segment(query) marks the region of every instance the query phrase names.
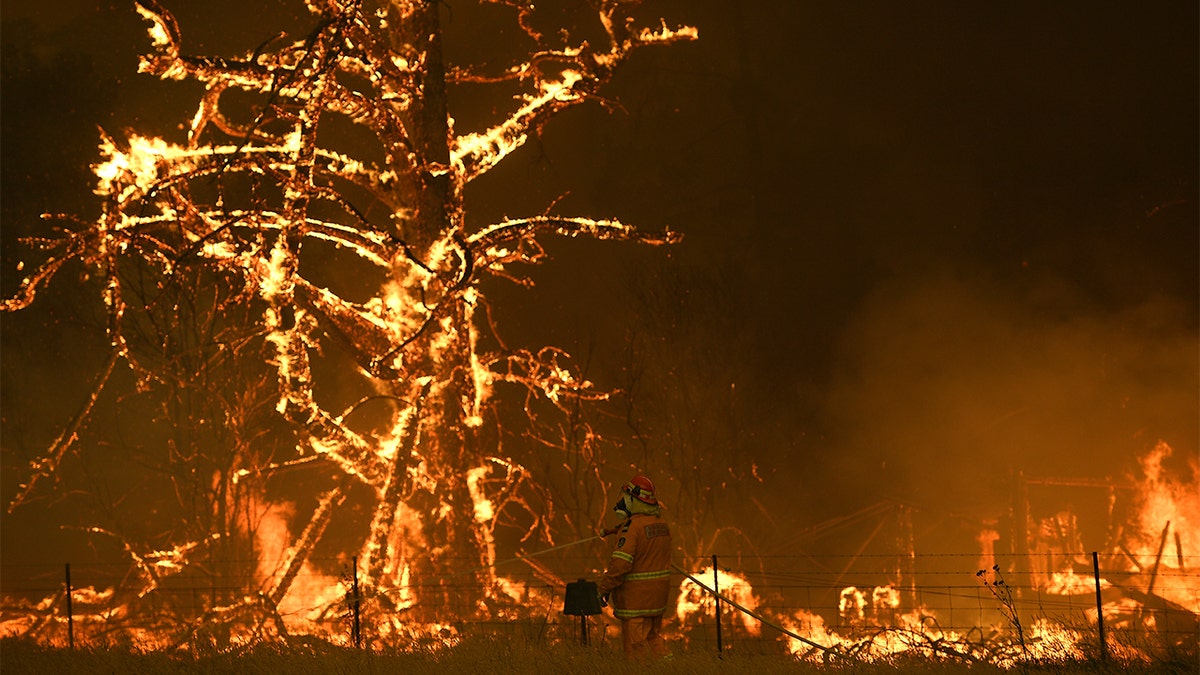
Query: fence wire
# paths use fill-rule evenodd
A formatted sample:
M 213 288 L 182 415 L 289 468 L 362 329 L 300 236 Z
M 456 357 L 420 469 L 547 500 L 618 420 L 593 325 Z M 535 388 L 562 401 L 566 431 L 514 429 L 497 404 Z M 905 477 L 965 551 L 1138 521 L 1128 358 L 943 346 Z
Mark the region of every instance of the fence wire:
M 1028 558 L 1000 555 L 982 562 L 978 553 L 896 555 L 716 556 L 720 592 L 776 625 L 817 640 L 848 639 L 897 630 L 969 640 L 985 640 L 1009 633 L 1018 621 L 1031 628 L 1044 620 L 1076 632 L 1077 639 L 1097 641 L 1097 605 L 1102 605 L 1110 636 L 1148 636 L 1165 644 L 1195 648 L 1200 630 L 1200 557 L 1188 556 L 1144 570 L 1110 555 L 1102 559 L 1098 597 L 1090 553 L 1069 554 L 1042 565 L 1021 563 Z M 48 641 L 62 641 L 62 623 L 72 620 L 74 644 L 104 643 L 117 630 L 154 628 L 139 624 L 139 613 L 174 617 L 182 624 L 203 622 L 212 609 L 267 590 L 271 581 L 255 578 L 256 561 L 231 560 L 201 568 L 197 565 L 160 580 L 157 588 L 128 610 L 114 608 L 122 588 L 130 585 L 130 566 L 122 561 L 70 565 L 72 616 L 66 617 L 64 564 L 6 566 L 0 581 L 0 629 L 6 637 L 39 630 Z M 435 587 L 450 596 L 443 622 L 461 634 L 483 634 L 534 640 L 578 640 L 582 628 L 598 641 L 619 640 L 619 624 L 608 614 L 583 618 L 563 615 L 564 585 L 579 578 L 596 579 L 604 560 L 596 553 L 563 552 L 531 563 L 520 560 L 503 561 L 495 568 L 500 590 L 511 609 L 504 617 L 486 620 L 460 618 L 478 616 L 478 601 L 465 575 L 415 582 L 391 592 L 418 598 Z M 669 632 L 695 649 L 717 649 L 719 620 L 721 648 L 765 652 L 797 647 L 777 630 L 725 603 L 719 609 L 712 596 L 675 572 L 666 624 Z M 351 636 L 348 598 L 350 561 L 340 558 L 313 559 L 300 571 L 279 608 L 281 617 L 296 627 L 324 622 L 327 634 Z M 712 556 L 679 559 L 676 564 L 701 580 L 713 579 Z M 367 638 L 381 629 L 367 621 L 360 630 Z M 394 627 L 407 621 L 404 610 L 388 618 Z M 463 570 L 476 569 L 477 561 L 462 560 Z

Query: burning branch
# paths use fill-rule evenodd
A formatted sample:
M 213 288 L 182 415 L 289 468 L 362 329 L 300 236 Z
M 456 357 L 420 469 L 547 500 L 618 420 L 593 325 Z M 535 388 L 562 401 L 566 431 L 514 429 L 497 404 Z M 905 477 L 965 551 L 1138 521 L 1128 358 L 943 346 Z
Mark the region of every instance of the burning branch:
M 118 361 L 119 354 L 114 350 L 104 368 L 97 378 L 96 383 L 82 408 L 78 411 L 61 434 L 54 441 L 45 455 L 31 463 L 32 474 L 26 482 L 20 486 L 17 494 L 9 504 L 8 509 L 10 513 L 29 499 L 39 481 L 44 478 L 56 478 L 64 457 L 73 447 L 77 441 L 80 432 L 106 385 Z
M 282 467 L 324 472 L 334 480 L 286 551 L 265 592 L 213 611 L 210 619 L 232 620 L 249 612 L 282 623 L 278 610 L 335 515 L 356 494 L 374 500 L 369 533 L 341 544 L 348 555 L 366 554 L 367 586 L 388 586 L 402 574 L 429 581 L 445 577 L 462 558 L 494 562 L 495 531 L 505 511 L 533 513 L 529 494 L 548 503 L 521 539 L 553 535 L 554 502 L 522 462 L 498 451 L 499 415 L 487 415 L 496 382 L 522 386 L 531 427 L 537 427 L 532 402 L 548 401 L 590 439 L 595 432 L 574 418 L 579 402 L 606 400 L 557 348 L 486 355 L 476 344 L 481 275 L 507 276 L 506 264 L 540 262 L 539 236 L 577 236 L 660 245 L 680 241 L 674 232 L 647 233 L 616 220 L 548 215 L 508 220 L 471 231 L 465 217 L 465 189 L 563 111 L 586 101 L 602 101 L 602 88 L 638 48 L 696 39 L 694 28 L 634 27 L 633 3 L 601 2 L 596 18 L 609 38 L 600 46 L 563 36 L 563 44 L 550 44 L 534 26 L 533 3 L 504 0 L 536 46 L 525 60 L 488 77 L 472 64 L 450 64 L 442 53 L 439 2 L 310 0 L 311 30 L 296 39 L 273 38 L 242 57 L 184 55 L 180 27 L 170 11 L 154 0 L 136 4 L 153 44 L 138 69 L 164 79 L 196 81 L 205 87 L 182 146 L 147 134 L 100 138 L 101 162 L 94 167 L 102 213 L 93 223 L 66 216 L 80 231 L 34 243 L 49 251 L 2 309 L 21 310 L 72 259 L 97 270 L 111 355 L 85 405 L 34 468 L 10 508 L 28 501 L 39 481 L 55 473 L 76 443 L 119 361 L 131 368 L 142 396 L 158 400 L 170 435 L 165 469 L 181 510 L 190 484 L 207 499 L 186 522 L 214 529 L 203 542 L 250 536 L 251 507 L 238 508 L 231 499 L 260 500 L 266 484 L 282 485 Z M 517 81 L 526 93 L 507 119 L 489 129 L 455 134 L 445 93 L 455 82 Z M 201 550 L 187 543 L 156 559 L 129 553 L 153 590 L 157 572 L 185 568 Z M 328 248 L 349 253 L 344 288 L 329 288 L 318 280 Z M 364 130 L 374 147 L 330 148 L 334 124 Z M 473 578 L 480 608 L 495 584 L 490 570 Z M 256 103 L 249 112 L 231 112 L 234 91 Z M 345 414 L 343 398 L 372 402 Z M 436 598 L 421 603 L 437 614 Z

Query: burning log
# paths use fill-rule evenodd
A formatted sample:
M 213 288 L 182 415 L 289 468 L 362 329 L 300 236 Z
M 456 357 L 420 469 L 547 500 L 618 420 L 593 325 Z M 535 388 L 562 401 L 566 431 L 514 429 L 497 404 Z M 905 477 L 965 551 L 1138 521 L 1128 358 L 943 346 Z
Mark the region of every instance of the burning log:
M 1160 565 L 1167 540 L 1168 532 L 1170 528 L 1170 522 L 1168 521 L 1163 529 L 1159 545 L 1158 550 L 1155 556 L 1155 561 L 1152 570 L 1150 574 L 1150 578 L 1147 589 L 1147 594 L 1152 594 L 1155 582 L 1156 582 Z

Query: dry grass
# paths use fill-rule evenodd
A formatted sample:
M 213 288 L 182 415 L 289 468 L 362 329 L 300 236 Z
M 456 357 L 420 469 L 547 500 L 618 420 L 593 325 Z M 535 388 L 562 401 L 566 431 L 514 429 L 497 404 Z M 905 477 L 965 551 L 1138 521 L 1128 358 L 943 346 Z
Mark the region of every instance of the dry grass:
M 1080 661 L 1033 664 L 1007 671 L 994 666 L 938 663 L 925 659 L 898 659 L 888 663 L 801 664 L 783 654 L 751 654 L 731 652 L 720 658 L 710 652 L 677 651 L 667 660 L 633 664 L 608 645 L 587 647 L 561 643 L 542 645 L 527 641 L 479 638 L 450 649 L 382 653 L 350 650 L 319 643 L 288 646 L 262 645 L 247 651 L 200 654 L 140 653 L 121 648 L 57 649 L 18 639 L 0 640 L 0 670 L 6 675 L 29 673 L 123 673 L 134 675 L 190 673 L 254 675 L 330 675 L 392 675 L 399 673 L 450 675 L 520 674 L 539 673 L 562 675 L 581 673 L 628 675 L 652 673 L 688 675 L 751 673 L 758 675 L 813 673 L 927 673 L 950 675 L 962 673 L 1035 673 L 1119 675 L 1180 674 L 1200 672 L 1194 658 L 1185 655 L 1151 664 Z

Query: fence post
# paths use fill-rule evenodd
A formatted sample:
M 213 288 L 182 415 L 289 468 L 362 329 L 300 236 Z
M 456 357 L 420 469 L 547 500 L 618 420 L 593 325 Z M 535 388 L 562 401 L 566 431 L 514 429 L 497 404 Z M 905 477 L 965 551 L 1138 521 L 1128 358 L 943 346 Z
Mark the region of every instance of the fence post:
M 1098 629 L 1101 653 L 1101 659 L 1107 662 L 1107 652 L 1103 614 L 1103 605 L 1101 593 L 1101 587 L 1098 557 L 1098 552 L 1093 551 L 1092 556 L 1095 582 L 1096 598 Z
M 718 654 L 723 655 L 721 617 L 721 601 L 719 593 L 719 575 L 717 555 L 713 553 L 712 558 L 712 562 L 714 578 L 715 620 L 716 618 L 716 637 Z
M 361 649 L 361 619 L 360 615 L 361 601 L 357 569 L 357 556 L 352 558 L 352 639 L 356 649 Z
M 1012 582 L 1018 593 L 1033 587 L 1031 571 L 1031 556 L 1029 544 L 1029 501 L 1028 484 L 1022 471 L 1017 471 L 1013 479 L 1012 512 L 1014 529 L 1012 547 L 1014 558 L 1015 577 Z
M 66 608 L 67 621 L 68 646 L 72 651 L 74 648 L 73 621 L 73 613 L 72 588 L 70 570 L 70 564 L 66 562 L 65 567 Z

